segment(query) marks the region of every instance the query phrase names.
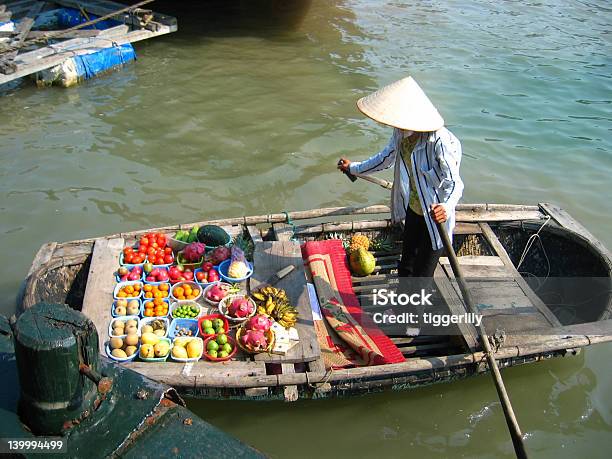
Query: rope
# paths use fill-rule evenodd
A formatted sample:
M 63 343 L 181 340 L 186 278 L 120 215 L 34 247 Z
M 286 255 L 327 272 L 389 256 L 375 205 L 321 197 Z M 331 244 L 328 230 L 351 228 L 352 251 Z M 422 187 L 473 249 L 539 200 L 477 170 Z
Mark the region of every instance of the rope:
M 286 223 L 291 227 L 292 231 L 292 237 L 289 239 L 292 241 L 297 241 L 297 239 L 295 235 L 295 230 L 296 228 L 294 222 L 287 211 L 283 211 L 283 212 L 285 215 L 286 219 Z
M 11 46 L 4 48 L 0 51 L 0 56 L 15 51 L 17 51 L 25 47 L 38 43 L 45 43 L 49 40 L 58 38 L 68 33 L 82 28 L 87 26 L 96 24 L 100 22 L 123 13 L 128 12 L 132 15 L 134 10 L 146 4 L 153 2 L 154 0 L 144 0 L 129 6 L 97 18 L 57 32 L 50 34 L 45 37 L 31 39 L 25 41 L 19 45 Z
M 548 278 L 550 274 L 551 267 L 550 262 L 545 249 L 542 241 L 540 237 L 540 233 L 544 227 L 548 224 L 552 217 L 547 216 L 547 220 L 543 223 L 536 233 L 532 234 L 528 239 L 525 247 L 520 258 L 516 268 L 518 270 L 524 261 L 526 256 L 533 246 L 536 240 L 538 240 L 542 249 L 544 256 L 546 259 L 548 267 L 547 275 L 544 277 Z

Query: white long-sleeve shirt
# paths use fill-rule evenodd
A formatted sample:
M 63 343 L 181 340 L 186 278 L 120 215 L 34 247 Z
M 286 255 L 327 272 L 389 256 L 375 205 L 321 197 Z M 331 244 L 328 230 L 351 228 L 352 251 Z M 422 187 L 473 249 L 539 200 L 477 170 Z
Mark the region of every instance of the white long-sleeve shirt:
M 404 136 L 402 129 L 395 129 L 389 143 L 378 153 L 364 161 L 351 163 L 350 172 L 355 175 L 368 175 L 395 165 L 394 182 L 391 197 L 391 216 L 394 223 L 404 222 L 408 206 L 410 189 L 409 178 L 410 174 L 416 178 L 416 186 L 423 212 L 434 250 L 441 249 L 443 245 L 435 223 L 430 214 L 431 205 L 439 203 L 445 206 L 447 213 L 446 230 L 451 238 L 455 223 L 455 208 L 463 193 L 464 185 L 459 174 L 462 152 L 459 140 L 444 127 L 436 131 L 421 133 L 411 155 L 412 168 L 408 167 L 401 154 L 401 143 Z

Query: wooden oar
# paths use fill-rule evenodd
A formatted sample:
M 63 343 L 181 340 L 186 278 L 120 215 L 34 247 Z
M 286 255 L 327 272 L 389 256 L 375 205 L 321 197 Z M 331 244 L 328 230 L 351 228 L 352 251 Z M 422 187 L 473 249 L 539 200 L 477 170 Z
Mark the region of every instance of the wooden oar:
M 502 407 L 517 458 L 522 459 L 527 459 L 527 455 L 521 431 L 512 406 L 492 350 L 490 345 L 489 338 L 482 323 L 477 328 L 486 357 L 488 366 L 491 372 Z M 465 303 L 470 311 L 475 314 L 480 314 L 475 306 L 456 255 L 447 232 L 443 224 L 436 224 L 449 260 L 452 269 L 462 294 Z M 365 180 L 383 187 L 390 190 L 394 184 L 385 180 L 370 176 L 356 176 L 347 172 L 343 172 L 354 182 L 358 178 Z
M 494 352 L 491 348 L 488 335 L 482 323 L 475 328 L 477 328 L 486 357 L 504 413 L 506 421 L 512 440 L 517 458 L 522 459 L 526 459 L 527 455 L 521 431 L 502 378 L 496 361 L 494 357 Z M 464 277 L 458 260 L 453 248 L 447 232 L 443 224 L 437 223 L 437 227 L 449 260 L 452 269 L 464 299 L 465 303 L 470 311 L 475 314 L 480 314 L 476 308 Z

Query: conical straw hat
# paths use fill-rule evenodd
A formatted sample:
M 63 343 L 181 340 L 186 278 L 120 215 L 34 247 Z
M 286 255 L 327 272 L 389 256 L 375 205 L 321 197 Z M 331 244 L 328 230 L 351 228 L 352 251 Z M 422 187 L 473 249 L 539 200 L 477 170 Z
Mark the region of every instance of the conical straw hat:
M 412 77 L 407 77 L 382 88 L 372 94 L 358 100 L 357 105 L 360 111 L 367 116 L 378 122 L 401 129 L 422 132 L 436 131 L 444 126 L 444 120 L 432 103 L 417 83 Z

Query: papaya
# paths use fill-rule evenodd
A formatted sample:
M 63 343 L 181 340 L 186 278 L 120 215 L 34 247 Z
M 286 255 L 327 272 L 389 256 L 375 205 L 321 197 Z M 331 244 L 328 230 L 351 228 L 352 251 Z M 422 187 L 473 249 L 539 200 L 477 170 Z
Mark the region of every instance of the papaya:
M 376 262 L 373 254 L 362 247 L 360 247 L 355 251 L 350 254 L 349 259 L 349 263 L 351 270 L 355 275 L 360 276 L 366 276 L 370 274 L 375 270 Z

